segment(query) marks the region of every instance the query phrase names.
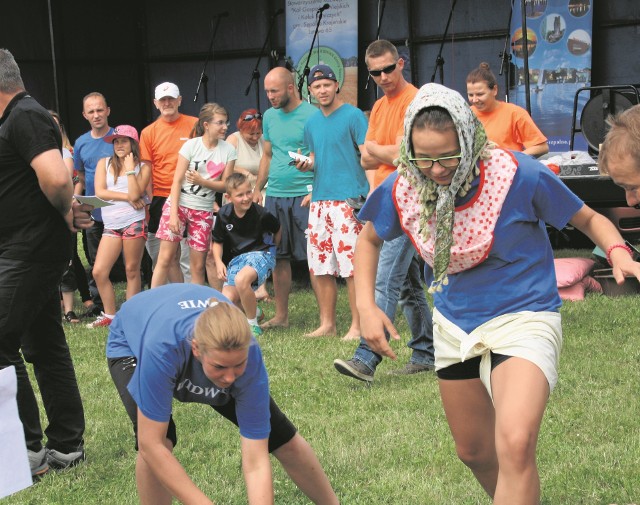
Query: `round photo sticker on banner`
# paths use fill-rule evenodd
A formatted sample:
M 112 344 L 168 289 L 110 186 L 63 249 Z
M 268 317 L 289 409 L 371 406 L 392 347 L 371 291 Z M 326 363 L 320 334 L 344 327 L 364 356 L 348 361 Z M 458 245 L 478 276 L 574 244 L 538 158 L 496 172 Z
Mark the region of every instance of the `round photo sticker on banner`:
M 547 7 L 547 0 L 525 0 L 525 10 L 527 18 L 536 19 L 543 15 Z
M 336 51 L 326 46 L 321 46 L 318 48 L 314 48 L 311 52 L 311 56 L 309 60 L 309 69 L 318 64 L 323 64 L 328 65 L 334 72 L 341 88 L 343 84 L 345 76 L 343 61 Z M 307 50 L 301 57 L 297 64 L 296 70 L 298 75 L 302 77 L 309 53 Z M 307 101 L 308 93 L 307 79 L 306 78 L 302 89 L 302 99 Z M 315 99 L 312 98 L 312 103 L 315 103 Z
M 570 33 L 568 37 L 567 44 L 568 50 L 574 55 L 579 56 L 584 54 L 591 49 L 591 38 L 588 32 L 582 29 L 577 29 Z
M 566 30 L 566 22 L 563 16 L 557 13 L 553 13 L 546 16 L 543 20 L 540 27 L 542 38 L 549 43 L 554 44 L 562 39 Z
M 524 40 L 522 27 L 516 29 L 511 38 L 511 48 L 514 55 L 518 58 L 524 58 Z M 537 47 L 538 40 L 536 35 L 532 29 L 527 28 L 527 40 L 528 56 L 531 57 L 534 53 Z
M 568 5 L 568 9 L 571 15 L 575 17 L 581 17 L 585 15 L 589 12 L 591 5 L 590 0 L 570 0 Z

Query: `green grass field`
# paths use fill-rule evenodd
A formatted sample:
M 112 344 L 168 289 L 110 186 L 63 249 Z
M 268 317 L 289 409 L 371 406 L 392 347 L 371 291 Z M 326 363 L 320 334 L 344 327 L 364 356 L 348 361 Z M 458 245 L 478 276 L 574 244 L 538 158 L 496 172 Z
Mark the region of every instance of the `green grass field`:
M 490 504 L 489 500 L 463 464 L 458 461 L 439 399 L 436 379 L 433 373 L 394 377 L 387 372 L 403 366 L 408 359 L 407 330 L 403 317 L 397 321 L 404 340 L 393 344 L 399 355 L 398 362 L 383 361 L 371 387 L 339 375 L 332 366 L 333 358 L 351 358 L 355 344 L 334 338 L 307 339 L 301 335 L 317 326 L 317 308 L 311 291 L 297 287 L 291 295 L 290 328 L 266 331 L 260 339 L 270 377 L 273 397 L 314 447 L 343 505 Z M 640 333 L 640 297 L 609 298 L 590 294 L 585 301 L 568 303 L 563 307 L 564 343 L 558 386 L 552 395 L 541 429 L 538 452 L 543 505 L 625 505 L 640 502 Z M 85 406 L 87 423 L 86 438 L 87 462 L 77 468 L 45 476 L 38 484 L 2 501 L 7 504 L 135 504 L 134 453 L 130 425 L 108 374 L 104 352 L 107 330 L 65 324 Z M 205 406 L 175 404 L 179 438 L 176 454 L 196 483 L 218 504 L 244 504 L 246 499 L 240 464 L 239 438 L 236 429 Z M 274 483 L 276 503 L 290 505 L 309 503 L 274 461 Z M 341 288 L 338 310 L 340 320 L 339 333 L 347 330 L 349 314 L 345 288 Z M 273 313 L 273 305 L 264 304 L 267 318 Z

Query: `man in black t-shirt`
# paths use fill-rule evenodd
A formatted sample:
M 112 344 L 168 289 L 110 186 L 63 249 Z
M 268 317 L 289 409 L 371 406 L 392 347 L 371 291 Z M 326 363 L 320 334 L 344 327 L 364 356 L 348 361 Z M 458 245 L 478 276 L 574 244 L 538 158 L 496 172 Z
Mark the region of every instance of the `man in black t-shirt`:
M 17 380 L 17 400 L 20 418 L 23 425 L 32 476 L 38 476 L 47 472 L 49 467 L 66 468 L 83 460 L 84 413 L 72 361 L 61 323 L 60 297 L 58 287 L 71 255 L 71 231 L 91 227 L 90 206 L 72 205 L 73 188 L 71 178 L 62 160 L 60 132 L 51 115 L 25 91 L 18 66 L 9 51 L 0 48 L 0 369 L 15 365 Z M 38 405 L 23 360 L 32 363 L 48 419 L 46 448 L 42 445 L 43 431 L 40 422 Z

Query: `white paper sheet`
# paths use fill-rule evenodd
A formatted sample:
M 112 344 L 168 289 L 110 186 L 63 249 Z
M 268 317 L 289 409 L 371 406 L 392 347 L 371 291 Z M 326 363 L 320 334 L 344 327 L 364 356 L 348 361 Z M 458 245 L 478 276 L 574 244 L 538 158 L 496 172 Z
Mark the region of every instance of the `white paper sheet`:
M 92 196 L 74 195 L 74 198 L 80 203 L 91 205 L 95 208 L 99 208 L 114 205 L 112 202 L 106 201 L 96 196 Z
M 32 485 L 32 481 L 22 423 L 19 418 L 16 398 L 17 388 L 17 380 L 14 366 L 0 370 L 0 499 Z

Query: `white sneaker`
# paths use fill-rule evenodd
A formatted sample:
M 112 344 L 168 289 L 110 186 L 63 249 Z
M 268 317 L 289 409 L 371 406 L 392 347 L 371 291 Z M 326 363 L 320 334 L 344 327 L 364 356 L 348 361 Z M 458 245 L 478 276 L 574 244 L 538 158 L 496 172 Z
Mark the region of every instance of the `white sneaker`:
M 106 316 L 104 312 L 101 312 L 100 316 L 98 316 L 96 320 L 86 325 L 87 328 L 91 329 L 103 327 L 108 327 L 111 323 L 113 319 L 107 316 Z

